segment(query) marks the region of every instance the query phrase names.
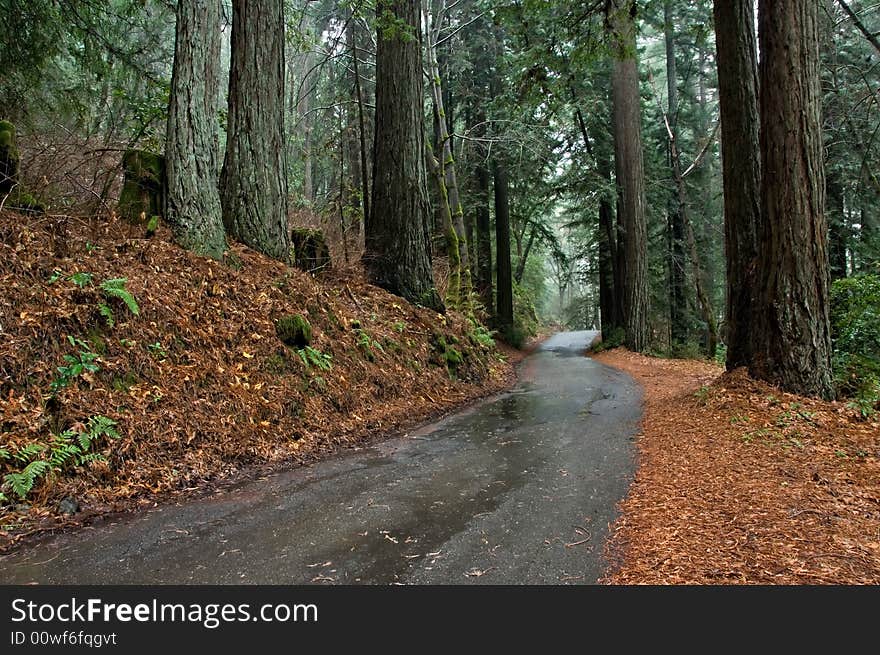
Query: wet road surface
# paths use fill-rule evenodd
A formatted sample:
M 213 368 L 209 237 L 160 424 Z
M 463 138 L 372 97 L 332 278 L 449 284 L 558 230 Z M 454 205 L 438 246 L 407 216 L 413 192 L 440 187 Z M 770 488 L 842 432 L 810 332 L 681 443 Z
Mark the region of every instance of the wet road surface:
M 640 413 L 640 393 L 629 377 L 582 356 L 594 332 L 557 334 L 521 364 L 518 388 L 406 436 L 310 466 L 252 482 L 212 497 L 125 516 L 49 540 L 0 559 L 0 580 L 4 583 L 243 584 L 575 584 L 594 583 L 604 570 L 602 547 L 618 501 L 625 495 L 634 470 L 634 436 Z

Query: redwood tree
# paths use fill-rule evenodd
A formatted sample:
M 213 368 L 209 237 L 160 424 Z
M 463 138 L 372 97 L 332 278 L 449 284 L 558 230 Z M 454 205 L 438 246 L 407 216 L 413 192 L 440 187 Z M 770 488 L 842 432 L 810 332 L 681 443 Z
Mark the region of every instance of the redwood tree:
M 376 111 L 372 206 L 366 225 L 364 263 L 370 279 L 379 286 L 412 302 L 443 311 L 443 305 L 434 284 L 431 257 L 430 229 L 431 213 L 427 187 L 424 134 L 422 45 L 419 0 L 386 0 L 377 4 L 378 30 L 376 68 Z
M 757 254 L 757 233 L 760 211 L 760 155 L 758 103 L 757 46 L 754 25 L 754 8 L 752 0 L 716 0 L 714 7 L 722 137 L 724 196 L 725 240 L 727 267 L 727 366 L 729 370 L 749 364 L 754 325 L 752 316 L 755 291 L 755 269 Z
M 285 41 L 284 0 L 233 0 L 232 50 L 229 89 L 227 144 L 221 184 L 224 223 L 229 234 L 252 248 L 283 261 L 290 261 L 290 241 L 287 216 L 287 174 L 284 125 L 285 77 L 284 45 Z
M 825 183 L 820 115 L 821 105 L 817 16 L 819 3 L 812 0 L 761 0 L 759 4 L 761 152 L 761 218 L 758 229 L 757 292 L 752 333 L 754 337 L 750 370 L 754 376 L 772 382 L 791 392 L 822 397 L 832 396 L 827 225 L 824 213 Z
M 177 10 L 175 53 L 170 96 L 166 146 L 167 185 L 165 217 L 173 229 L 176 241 L 183 247 L 214 258 L 220 258 L 226 247 L 220 199 L 217 184 L 219 150 L 217 134 L 217 107 L 219 79 L 220 39 L 220 0 L 179 0 Z
M 626 346 L 639 353 L 648 346 L 647 231 L 644 169 L 641 130 L 641 113 L 636 45 L 635 0 L 610 0 L 608 14 L 613 58 L 612 91 L 615 167 L 618 190 L 618 210 L 624 233 L 621 279 L 623 284 L 622 303 L 622 315 Z

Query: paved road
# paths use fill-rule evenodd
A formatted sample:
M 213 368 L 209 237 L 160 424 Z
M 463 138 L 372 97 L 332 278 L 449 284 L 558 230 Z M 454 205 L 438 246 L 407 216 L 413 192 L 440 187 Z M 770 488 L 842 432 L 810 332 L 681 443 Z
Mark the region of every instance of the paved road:
M 521 365 L 521 382 L 515 390 L 401 438 L 392 439 L 374 447 L 244 485 L 208 499 L 161 507 L 58 537 L 0 560 L 0 579 L 5 583 L 62 583 L 297 584 L 305 583 L 376 584 L 579 584 L 595 582 L 603 570 L 602 547 L 618 501 L 625 495 L 635 467 L 633 437 L 639 416 L 640 393 L 628 377 L 582 356 L 594 332 L 555 335 Z

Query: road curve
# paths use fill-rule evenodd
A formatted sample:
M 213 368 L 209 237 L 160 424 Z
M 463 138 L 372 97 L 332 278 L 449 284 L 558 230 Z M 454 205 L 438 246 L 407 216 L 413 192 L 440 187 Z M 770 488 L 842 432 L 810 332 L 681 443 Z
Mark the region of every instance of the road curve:
M 582 356 L 595 332 L 557 334 L 521 364 L 519 385 L 514 390 L 403 437 L 306 467 L 254 481 L 214 496 L 99 522 L 90 528 L 58 536 L 0 558 L 0 579 L 6 584 L 307 584 L 593 584 L 605 569 L 601 550 L 618 502 L 627 491 L 635 466 L 633 441 L 640 410 L 640 391 L 628 376 Z

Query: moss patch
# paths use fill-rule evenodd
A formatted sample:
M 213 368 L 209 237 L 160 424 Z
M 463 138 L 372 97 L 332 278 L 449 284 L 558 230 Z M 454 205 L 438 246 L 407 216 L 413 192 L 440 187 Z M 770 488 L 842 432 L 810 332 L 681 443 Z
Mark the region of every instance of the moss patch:
M 275 323 L 276 333 L 278 337 L 285 345 L 295 348 L 303 348 L 311 344 L 312 336 L 312 329 L 310 323 L 302 316 L 298 314 L 280 317 Z
M 156 216 L 161 216 L 165 186 L 165 159 L 161 155 L 141 150 L 127 150 L 123 158 L 124 181 L 119 201 L 119 214 L 129 222 L 146 225 Z

